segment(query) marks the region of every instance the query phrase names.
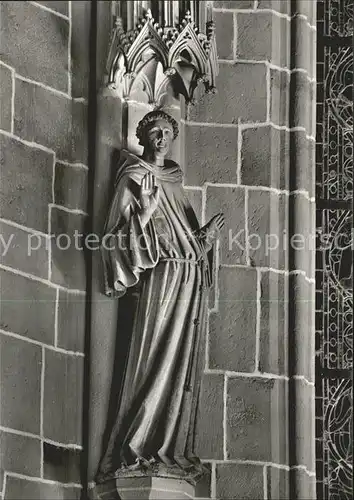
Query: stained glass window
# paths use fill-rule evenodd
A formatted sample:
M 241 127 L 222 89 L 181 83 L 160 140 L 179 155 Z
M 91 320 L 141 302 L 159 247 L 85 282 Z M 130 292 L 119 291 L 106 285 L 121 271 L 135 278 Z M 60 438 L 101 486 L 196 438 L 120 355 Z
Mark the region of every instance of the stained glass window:
M 317 0 L 317 101 L 316 166 L 317 240 L 316 263 L 316 455 L 317 499 L 342 500 L 352 498 L 353 477 L 352 464 L 352 387 L 353 341 L 353 149 L 353 22 L 354 0 Z

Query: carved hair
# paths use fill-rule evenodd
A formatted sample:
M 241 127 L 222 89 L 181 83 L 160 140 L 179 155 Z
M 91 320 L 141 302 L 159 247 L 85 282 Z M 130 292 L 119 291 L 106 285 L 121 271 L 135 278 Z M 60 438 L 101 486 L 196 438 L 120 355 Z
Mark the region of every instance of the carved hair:
M 144 145 L 145 132 L 147 127 L 152 123 L 159 119 L 165 120 L 172 126 L 173 130 L 174 141 L 177 137 L 179 132 L 178 125 L 176 121 L 173 117 L 161 110 L 155 110 L 148 113 L 139 121 L 136 131 L 136 135 L 139 140 L 139 144 Z

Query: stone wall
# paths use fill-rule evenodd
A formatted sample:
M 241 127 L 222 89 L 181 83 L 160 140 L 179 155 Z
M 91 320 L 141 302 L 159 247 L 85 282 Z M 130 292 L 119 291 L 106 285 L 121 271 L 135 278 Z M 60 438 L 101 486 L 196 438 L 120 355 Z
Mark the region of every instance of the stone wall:
M 73 238 L 75 229 L 82 234 L 86 217 L 87 155 L 87 107 L 89 66 L 88 55 L 88 39 L 90 2 L 47 1 L 37 2 L 1 2 L 1 43 L 0 66 L 2 86 L 0 94 L 1 186 L 1 334 L 1 412 L 0 416 L 1 456 L 1 490 L 4 498 L 77 498 L 80 493 L 79 461 L 82 442 L 82 405 L 85 298 L 85 270 L 83 252 L 75 249 L 73 244 L 65 251 L 66 237 L 58 237 L 62 232 Z M 32 253 L 28 251 L 28 244 L 33 245 Z M 4 245 L 8 243 L 10 247 L 6 253 Z
M 199 454 L 212 470 L 212 498 L 272 499 L 287 498 L 314 498 L 314 383 L 313 262 L 306 238 L 306 250 L 291 250 L 290 237 L 297 232 L 307 237 L 314 231 L 314 125 L 312 116 L 315 96 L 315 2 L 305 1 L 293 2 L 293 11 L 290 1 L 213 1 L 213 7 L 220 67 L 217 83 L 218 95 L 212 96 L 200 94 L 182 122 L 186 139 L 185 156 L 185 186 L 203 223 L 222 210 L 227 220 L 215 261 L 215 284 L 210 304 L 209 326 L 197 440 Z
M 228 220 L 215 257 L 215 282 L 211 296 L 205 368 L 199 414 L 197 445 L 199 454 L 211 470 L 211 497 L 226 499 L 314 498 L 314 445 L 313 310 L 314 277 L 311 251 L 289 249 L 292 234 L 312 234 L 314 226 L 314 80 L 315 2 L 303 0 L 236 0 L 213 2 L 220 67 L 217 96 L 200 95 L 181 121 L 181 135 L 187 141 L 181 151 L 186 166 L 185 185 L 202 223 L 221 209 Z M 88 58 L 89 2 L 1 2 L 2 27 L 0 112 L 1 164 L 1 371 L 1 492 L 7 498 L 74 498 L 80 495 L 79 461 L 82 444 L 81 415 L 85 303 L 85 270 L 82 252 L 74 249 L 61 250 L 52 235 L 81 233 L 86 219 Z M 92 352 L 100 352 L 98 362 L 92 363 L 96 385 L 92 385 L 91 425 L 89 475 L 95 472 L 107 414 L 108 396 L 102 396 L 101 387 L 109 387 L 117 318 L 116 302 L 103 299 L 99 267 L 94 256 L 92 289 Z M 112 153 L 121 147 L 121 108 L 110 97 L 100 103 L 97 166 L 95 174 L 94 231 L 101 232 L 111 191 Z M 110 21 L 109 2 L 98 2 L 98 83 L 102 78 Z M 269 251 L 264 240 L 267 233 L 279 236 L 280 246 Z M 38 248 L 28 255 L 27 241 L 36 242 Z M 243 244 L 254 232 L 261 238 L 251 237 L 249 249 Z

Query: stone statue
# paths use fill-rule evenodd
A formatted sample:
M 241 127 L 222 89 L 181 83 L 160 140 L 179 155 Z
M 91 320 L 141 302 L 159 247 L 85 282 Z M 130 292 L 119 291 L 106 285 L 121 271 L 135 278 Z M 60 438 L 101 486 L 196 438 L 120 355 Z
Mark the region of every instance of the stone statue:
M 116 420 L 102 458 L 97 476 L 97 482 L 127 474 L 173 475 L 182 478 L 194 478 L 203 473 L 203 468 L 194 450 L 194 431 L 197 401 L 204 360 L 203 348 L 208 294 L 212 276 L 208 254 L 225 222 L 222 214 L 215 215 L 202 229 L 182 187 L 182 172 L 178 164 L 165 158 L 178 134 L 178 123 L 162 110 L 149 112 L 138 124 L 136 134 L 144 148 L 142 156 L 137 156 L 126 151 L 122 152 L 123 161 L 117 173 L 114 196 L 106 223 L 102 247 L 106 295 L 117 298 L 123 296 L 128 288 L 139 284 L 139 299 Z

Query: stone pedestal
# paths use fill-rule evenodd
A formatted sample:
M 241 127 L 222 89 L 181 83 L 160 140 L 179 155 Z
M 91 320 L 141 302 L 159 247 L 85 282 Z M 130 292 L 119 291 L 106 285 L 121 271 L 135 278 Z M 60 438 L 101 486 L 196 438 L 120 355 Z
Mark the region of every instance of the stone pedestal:
M 91 492 L 91 500 L 170 500 L 205 499 L 210 498 L 209 491 L 209 481 L 203 479 L 195 485 L 191 484 L 186 481 L 181 479 L 164 477 L 145 476 L 143 477 L 130 477 L 113 479 L 96 486 Z

